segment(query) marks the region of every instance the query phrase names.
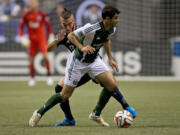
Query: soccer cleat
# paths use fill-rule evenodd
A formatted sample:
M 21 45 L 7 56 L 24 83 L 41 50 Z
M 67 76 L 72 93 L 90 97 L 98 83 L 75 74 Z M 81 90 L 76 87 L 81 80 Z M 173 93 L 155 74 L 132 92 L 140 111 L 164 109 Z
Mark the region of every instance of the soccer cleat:
M 34 86 L 36 83 L 35 79 L 33 78 L 31 78 L 28 83 L 29 86 Z
M 52 78 L 52 77 L 48 77 L 46 81 L 47 85 L 51 86 L 51 84 L 52 86 L 54 82 Z
M 134 119 L 137 115 L 137 113 L 135 109 L 130 106 L 128 107 L 126 107 L 125 110 L 129 111 L 132 115 Z
M 102 126 L 109 127 L 109 124 L 103 120 L 105 119 L 102 118 L 102 116 L 96 116 L 93 112 L 89 115 L 89 119 L 94 121 Z
M 37 124 L 41 118 L 41 116 L 38 112 L 37 114 L 37 110 L 35 110 L 32 116 L 29 121 L 29 126 L 33 127 L 37 125 Z
M 75 120 L 68 120 L 66 117 L 63 121 L 55 125 L 56 127 L 61 126 L 75 126 L 76 124 Z

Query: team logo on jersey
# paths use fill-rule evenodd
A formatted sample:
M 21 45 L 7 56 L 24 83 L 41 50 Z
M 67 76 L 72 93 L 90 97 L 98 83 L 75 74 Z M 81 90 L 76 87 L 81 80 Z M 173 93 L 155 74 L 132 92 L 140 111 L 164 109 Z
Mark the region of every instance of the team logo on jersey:
M 72 52 L 75 48 L 73 45 L 70 45 L 69 47 Z
M 39 22 L 34 22 L 30 21 L 29 24 L 30 28 L 38 28 L 39 26 Z

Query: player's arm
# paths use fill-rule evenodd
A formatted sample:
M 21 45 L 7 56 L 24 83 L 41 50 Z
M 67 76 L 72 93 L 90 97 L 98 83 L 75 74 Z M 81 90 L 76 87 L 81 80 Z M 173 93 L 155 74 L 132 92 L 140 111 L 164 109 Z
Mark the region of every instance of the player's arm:
M 77 47 L 80 51 L 85 52 L 89 54 L 90 54 L 94 53 L 95 49 L 96 48 L 94 48 L 89 45 L 84 46 L 78 41 L 82 38 L 83 38 L 89 34 L 86 32 L 85 31 L 87 25 L 84 26 L 68 34 L 68 38 L 71 42 L 72 43 Z
M 94 48 L 89 45 L 84 46 L 80 43 L 78 39 L 74 33 L 75 32 L 72 32 L 68 34 L 68 38 L 71 42 L 72 43 L 83 52 L 87 52 L 89 54 L 93 54 L 95 50 L 95 48 Z
M 20 37 L 24 36 L 23 27 L 24 29 L 24 23 L 25 25 L 24 21 L 24 17 L 22 16 L 19 21 L 18 32 L 18 33 Z
M 105 42 L 104 45 L 105 50 L 106 50 L 109 61 L 109 65 L 113 68 L 115 68 L 116 71 L 119 72 L 119 69 L 117 63 L 113 60 L 111 50 L 111 40 L 109 40 Z
M 64 29 L 60 31 L 56 36 L 56 37 L 52 42 L 48 43 L 47 50 L 49 52 L 55 49 L 56 48 L 57 48 L 58 43 L 59 43 L 65 38 L 66 34 L 66 29 L 65 31 Z
M 56 40 L 52 41 L 52 42 L 48 44 L 47 49 L 48 52 L 53 51 L 57 46 L 58 41 Z
M 108 58 L 109 60 L 113 60 L 111 50 L 111 40 L 109 40 L 104 43 L 104 47 L 107 53 Z
M 30 44 L 30 40 L 25 37 L 24 36 L 24 31 L 23 33 L 24 26 L 25 26 L 27 22 L 26 23 L 26 19 L 25 16 L 26 18 L 26 13 L 22 14 L 22 15 L 20 19 L 18 28 L 18 32 L 20 39 L 21 45 L 26 48 L 28 48 Z

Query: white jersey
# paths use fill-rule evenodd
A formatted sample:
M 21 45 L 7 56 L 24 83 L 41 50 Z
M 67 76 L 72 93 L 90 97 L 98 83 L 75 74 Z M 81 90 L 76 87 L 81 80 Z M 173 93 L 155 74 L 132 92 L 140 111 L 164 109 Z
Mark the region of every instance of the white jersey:
M 112 34 L 115 32 L 115 27 L 111 28 L 109 31 L 105 30 L 103 23 L 104 22 L 97 22 L 99 23 L 91 24 L 89 23 L 82 27 L 74 31 L 74 32 L 76 36 L 79 40 L 82 45 L 91 45 L 94 49 L 95 47 L 95 52 L 92 54 L 88 54 L 84 52 L 82 52 L 77 48 L 75 49 L 75 53 L 74 53 L 76 57 L 77 58 L 82 62 L 89 63 L 93 62 L 97 56 L 100 48 L 103 46 L 103 43 L 107 42 Z

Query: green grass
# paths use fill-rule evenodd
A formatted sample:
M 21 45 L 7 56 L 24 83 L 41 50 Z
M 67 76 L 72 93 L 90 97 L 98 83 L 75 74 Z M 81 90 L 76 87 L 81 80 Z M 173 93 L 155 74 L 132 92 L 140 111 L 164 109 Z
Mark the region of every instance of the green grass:
M 34 110 L 42 106 L 44 103 L 54 92 L 54 87 L 46 86 L 45 82 L 38 82 L 35 87 L 28 87 L 26 82 L 7 82 L 3 81 L 5 82 L 0 82 L 0 135 L 69 135 L 180 135 L 180 82 L 119 82 L 119 87 L 129 103 L 138 110 L 138 117 L 134 121 L 133 125 L 128 128 L 117 128 L 113 121 L 114 114 L 118 111 L 122 109 L 120 105 L 112 98 L 104 109 L 102 113 L 105 120 L 110 123 L 111 126 L 107 128 L 105 127 L 101 127 L 88 119 L 88 116 L 93 109 L 96 104 L 98 97 L 101 88 L 97 85 L 92 83 L 89 83 L 75 90 L 73 95 L 70 100 L 71 105 L 73 114 L 76 119 L 77 126 L 73 127 L 54 127 L 54 124 L 64 119 L 64 116 L 58 105 L 44 115 L 37 127 L 34 128 L 28 127 L 28 121 Z

